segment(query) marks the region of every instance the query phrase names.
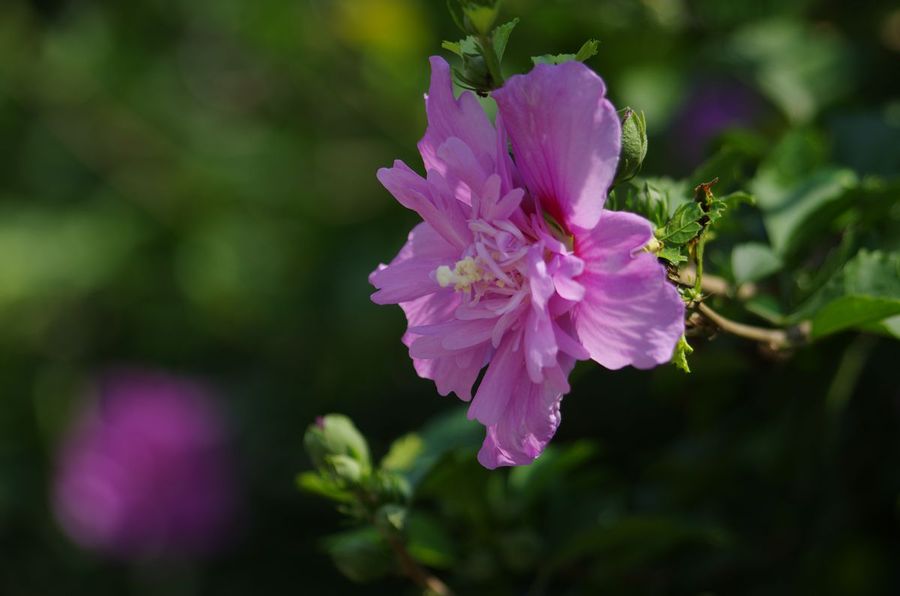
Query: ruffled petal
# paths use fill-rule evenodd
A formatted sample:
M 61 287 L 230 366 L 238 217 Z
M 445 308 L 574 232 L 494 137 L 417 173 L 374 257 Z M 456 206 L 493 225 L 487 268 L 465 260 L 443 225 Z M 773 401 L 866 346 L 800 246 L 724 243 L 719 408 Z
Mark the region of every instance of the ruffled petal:
M 517 386 L 523 378 L 527 379 L 525 372 L 525 363 L 520 349 L 521 339 L 519 334 L 509 333 L 500 343 L 479 386 L 468 412 L 468 418 L 477 420 L 486 426 L 499 422 L 504 414 L 507 403 L 514 394 Z
M 553 217 L 568 227 L 593 228 L 599 219 L 607 193 L 615 175 L 621 143 L 621 126 L 614 108 L 605 97 L 605 85 L 598 75 L 580 62 L 575 61 L 557 65 L 537 65 L 530 73 L 511 77 L 502 88 L 492 93 L 510 138 L 518 171 L 529 191 Z
M 418 145 L 426 170 L 435 170 L 443 174 L 447 174 L 447 165 L 437 151 L 449 138 L 456 137 L 469 146 L 478 161 L 486 171 L 493 171 L 496 153 L 496 132 L 474 94 L 468 91 L 462 93 L 458 99 L 454 98 L 453 88 L 449 65 L 442 57 L 432 56 L 430 60 L 432 72 L 429 91 L 425 98 L 428 126 L 425 134 Z
M 544 383 L 532 383 L 527 376 L 520 376 L 514 392 L 508 402 L 502 415 L 495 424 L 488 425 L 485 439 L 478 455 L 478 461 L 486 468 L 493 469 L 501 466 L 524 465 L 530 463 L 539 456 L 556 431 L 561 419 L 560 406 L 562 397 L 569 389 L 566 379 L 574 364 L 573 359 L 561 357 L 559 366 L 547 371 Z
M 433 172 L 426 181 L 404 163 L 398 159 L 391 168 L 382 168 L 377 171 L 377 178 L 382 184 L 397 200 L 403 206 L 415 211 L 447 242 L 461 250 L 471 242 L 472 236 L 467 224 L 466 210 L 469 208 L 457 199 L 439 174 Z
M 585 295 L 574 311 L 574 323 L 579 340 L 588 351 L 592 359 L 611 370 L 629 365 L 645 369 L 670 361 L 676 344 L 684 332 L 684 305 L 676 289 L 667 279 L 665 269 L 652 254 L 640 250 L 653 235 L 652 224 L 639 216 L 623 212 L 604 211 L 597 227 L 589 231 L 576 231 L 576 252 L 585 262 L 585 272 L 577 279 L 586 289 Z
M 407 242 L 389 265 L 381 264 L 369 277 L 369 282 L 378 289 L 370 298 L 377 304 L 394 304 L 410 301 L 438 291 L 446 291 L 439 286 L 432 276 L 436 268 L 454 260 L 458 254 L 458 250 L 447 242 L 428 223 L 420 223 L 409 233 Z
M 433 341 L 434 345 L 430 346 L 433 352 L 427 354 L 427 358 L 412 356 L 414 367 L 420 377 L 433 380 L 440 394 L 445 396 L 452 392 L 465 401 L 471 400 L 473 386 L 490 353 L 491 348 L 489 342 L 458 350 L 448 350 L 441 345 L 442 336 L 423 336 L 414 331 L 452 323 L 453 313 L 459 305 L 460 300 L 458 292 L 449 291 L 432 294 L 400 305 L 406 314 L 410 329 L 403 337 L 403 343 L 412 350 L 412 346 L 416 345 L 418 349 L 425 349 L 420 343 L 423 338 Z

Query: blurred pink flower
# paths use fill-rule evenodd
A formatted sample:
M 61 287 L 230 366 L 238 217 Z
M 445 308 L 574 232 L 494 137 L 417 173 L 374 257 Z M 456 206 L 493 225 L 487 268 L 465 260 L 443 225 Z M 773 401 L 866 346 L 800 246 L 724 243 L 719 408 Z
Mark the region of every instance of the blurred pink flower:
M 487 426 L 487 436 L 477 458 L 486 468 L 529 463 L 540 454 L 559 426 L 561 396 L 570 390 L 567 378 L 576 360 L 592 359 L 608 368 L 649 368 L 668 361 L 683 330 L 683 303 L 655 257 L 642 249 L 654 235 L 651 223 L 633 214 L 602 210 L 615 173 L 620 149 L 621 125 L 600 78 L 580 62 L 537 66 L 527 75 L 514 76 L 493 95 L 499 109 L 494 127 L 471 92 L 454 98 L 448 63 L 433 56 L 431 86 L 425 101 L 429 127 L 418 146 L 428 175 L 424 179 L 400 161 L 378 172 L 378 178 L 401 204 L 416 211 L 424 221 L 413 229 L 404 247 L 389 265 L 381 265 L 370 276 L 376 304 L 400 304 L 410 324 L 404 339 L 419 375 L 434 380 L 441 395 L 452 391 L 470 404 L 469 416 Z M 473 385 L 486 364 L 487 370 L 472 398 Z
M 113 374 L 100 380 L 98 397 L 76 419 L 61 449 L 55 489 L 55 511 L 64 530 L 77 544 L 121 557 L 178 557 L 204 554 L 216 549 L 227 535 L 235 508 L 235 483 L 221 415 L 212 396 L 198 383 L 158 373 L 130 371 Z

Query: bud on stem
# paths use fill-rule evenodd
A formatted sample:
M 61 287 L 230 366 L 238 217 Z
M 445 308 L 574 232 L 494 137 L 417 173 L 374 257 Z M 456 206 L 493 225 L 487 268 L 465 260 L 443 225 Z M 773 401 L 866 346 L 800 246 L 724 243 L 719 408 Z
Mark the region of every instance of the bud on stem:
M 646 120 L 643 112 L 637 112 L 628 107 L 620 112 L 622 120 L 622 135 L 620 159 L 613 187 L 631 179 L 639 172 L 647 153 L 648 144 L 646 130 Z

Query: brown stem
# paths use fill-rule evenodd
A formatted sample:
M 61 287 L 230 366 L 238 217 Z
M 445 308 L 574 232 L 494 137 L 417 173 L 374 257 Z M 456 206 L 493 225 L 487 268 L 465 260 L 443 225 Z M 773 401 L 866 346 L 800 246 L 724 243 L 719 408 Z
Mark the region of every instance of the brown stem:
M 699 312 L 725 332 L 741 337 L 764 343 L 773 349 L 785 349 L 799 345 L 805 341 L 809 333 L 808 322 L 789 329 L 775 329 L 758 327 L 736 322 L 726 318 L 716 312 L 703 302 L 696 305 Z
M 703 293 L 719 296 L 734 296 L 741 300 L 747 300 L 755 295 L 757 290 L 755 284 L 751 283 L 745 283 L 734 289 L 724 278 L 705 273 L 701 279 L 700 288 Z M 696 273 L 693 267 L 689 267 L 679 271 L 678 283 L 690 287 L 694 286 L 696 282 Z
M 438 578 L 430 573 L 413 559 L 401 538 L 393 532 L 385 532 L 385 537 L 397 560 L 404 574 L 418 586 L 432 594 L 439 596 L 453 596 L 453 592 Z

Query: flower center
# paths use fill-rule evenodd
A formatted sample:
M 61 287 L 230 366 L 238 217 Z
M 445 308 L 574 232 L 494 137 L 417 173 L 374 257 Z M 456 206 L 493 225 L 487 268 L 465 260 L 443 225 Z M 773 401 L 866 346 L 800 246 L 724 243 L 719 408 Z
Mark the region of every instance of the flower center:
M 523 286 L 527 271 L 524 258 L 528 251 L 529 241 L 518 227 L 508 220 L 488 222 L 480 219 L 469 221 L 469 227 L 473 234 L 473 242 L 466 250 L 462 258 L 452 266 L 444 265 L 435 269 L 435 279 L 441 287 L 451 287 L 465 294 L 469 303 L 477 303 L 485 296 L 508 299 L 519 293 Z
M 449 266 L 439 266 L 435 273 L 437 281 L 441 287 L 447 287 L 453 284 L 456 291 L 467 291 L 471 289 L 472 284 L 484 279 L 484 271 L 479 265 L 476 260 L 471 257 L 465 257 L 457 262 L 452 270 Z

